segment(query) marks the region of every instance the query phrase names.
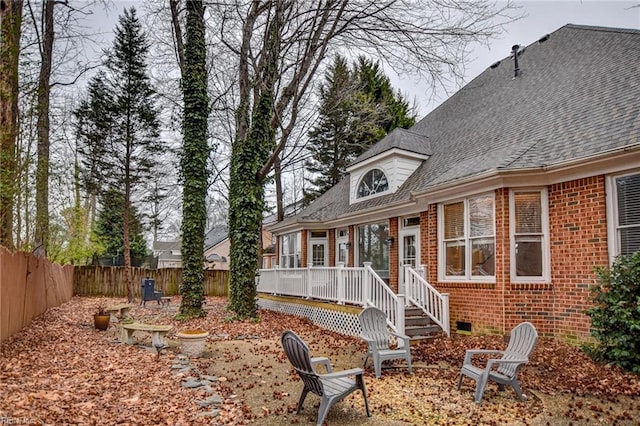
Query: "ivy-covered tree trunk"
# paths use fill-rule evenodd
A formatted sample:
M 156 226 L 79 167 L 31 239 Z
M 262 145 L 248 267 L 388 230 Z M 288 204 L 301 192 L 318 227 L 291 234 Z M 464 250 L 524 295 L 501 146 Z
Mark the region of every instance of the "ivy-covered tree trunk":
M 18 64 L 20 47 L 21 24 L 23 0 L 15 0 L 1 8 L 0 14 L 0 72 L 0 244 L 12 249 L 14 245 L 13 236 L 13 215 L 14 199 L 16 192 L 16 144 L 18 109 Z
M 256 294 L 256 275 L 261 247 L 261 233 L 264 210 L 264 178 L 261 171 L 275 148 L 275 133 L 272 122 L 275 99 L 275 86 L 277 78 L 281 20 L 283 10 L 279 9 L 269 24 L 268 36 L 265 42 L 265 65 L 261 80 L 257 89 L 259 93 L 251 115 L 252 119 L 246 138 L 237 133 L 232 149 L 229 198 L 229 233 L 231 242 L 230 251 L 230 300 L 229 307 L 239 319 L 257 317 Z M 247 125 L 248 103 L 242 101 L 236 117 L 240 127 Z
M 184 56 L 183 83 L 184 115 L 183 124 L 183 149 L 181 161 L 181 170 L 183 182 L 183 204 L 182 245 L 183 273 L 181 289 L 182 299 L 179 315 L 185 319 L 205 315 L 202 306 L 204 295 L 204 239 L 206 220 L 206 198 L 208 175 L 206 166 L 209 155 L 209 147 L 207 141 L 208 100 L 207 89 L 206 54 L 204 16 L 204 6 L 202 1 L 186 1 L 186 39 Z

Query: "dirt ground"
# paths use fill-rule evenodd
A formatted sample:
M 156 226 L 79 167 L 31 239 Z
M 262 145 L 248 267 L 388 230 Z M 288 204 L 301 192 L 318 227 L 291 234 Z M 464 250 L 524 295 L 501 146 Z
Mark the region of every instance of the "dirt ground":
M 294 414 L 302 384 L 290 367 L 278 340 L 284 330 L 292 329 L 308 343 L 314 356 L 322 355 L 330 358 L 336 371 L 362 365 L 366 346 L 358 339 L 323 330 L 306 319 L 262 310 L 260 322 L 229 322 L 224 298 L 207 298 L 207 317 L 183 323 L 173 320 L 178 299 L 173 298 L 170 310 L 148 303 L 146 308 L 136 306 L 131 312 L 136 321 L 174 325 L 167 339 L 169 346 L 158 357 L 147 333 L 135 333 L 136 346 L 117 342 L 117 324 L 104 333 L 94 329 L 91 317 L 98 305 L 107 306 L 123 303 L 122 299 L 74 298 L 67 304 L 50 310 L 25 329 L 3 343 L 0 352 L 0 423 L 61 424 L 156 424 L 179 425 L 204 424 L 258 424 L 262 425 L 315 424 L 319 399 L 309 394 L 300 415 Z M 362 394 L 356 392 L 330 410 L 326 423 L 332 425 L 368 424 L 373 425 L 425 424 L 442 425 L 570 425 L 593 424 L 640 425 L 640 377 L 611 367 L 595 364 L 577 348 L 545 338 L 540 339 L 529 364 L 521 371 L 520 380 L 528 399 L 520 403 L 511 389 L 500 393 L 494 384 L 489 384 L 481 406 L 473 402 L 474 383 L 466 378 L 461 391 L 456 390 L 457 376 L 467 348 L 505 348 L 504 339 L 497 336 L 456 336 L 426 341 L 412 347 L 414 374 L 410 375 L 402 361 L 389 366 L 378 380 L 369 361 L 364 376 L 373 417 L 366 418 Z M 179 342 L 174 336 L 176 331 L 196 327 L 210 331 L 205 355 L 189 360 L 190 371 L 179 373 L 174 367 L 180 353 Z M 208 396 L 206 390 L 184 388 L 181 383 L 196 372 L 213 377 L 212 390 L 223 401 L 214 408 L 197 405 Z

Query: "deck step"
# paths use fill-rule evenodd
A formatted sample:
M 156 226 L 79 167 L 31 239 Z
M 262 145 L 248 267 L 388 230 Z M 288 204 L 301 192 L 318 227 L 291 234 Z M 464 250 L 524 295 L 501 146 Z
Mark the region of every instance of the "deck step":
M 442 331 L 441 327 L 437 325 L 423 312 L 421 308 L 415 307 L 405 307 L 405 334 L 411 338 L 412 343 L 415 343 L 421 340 L 437 337 L 442 335 Z

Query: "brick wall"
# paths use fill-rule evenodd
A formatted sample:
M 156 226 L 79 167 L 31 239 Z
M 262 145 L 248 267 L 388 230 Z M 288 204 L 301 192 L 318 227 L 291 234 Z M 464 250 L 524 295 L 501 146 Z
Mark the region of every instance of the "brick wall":
M 456 331 L 456 321 L 472 322 L 472 331 L 479 333 L 506 333 L 521 321 L 532 321 L 541 335 L 556 336 L 569 340 L 582 341 L 589 339 L 590 320 L 583 312 L 588 306 L 588 286 L 595 282 L 594 266 L 608 265 L 605 185 L 603 175 L 589 178 L 555 184 L 548 187 L 549 227 L 551 266 L 551 283 L 510 283 L 509 191 L 505 188 L 495 191 L 495 214 L 496 230 L 495 241 L 496 283 L 443 283 L 437 281 L 437 205 L 430 205 L 428 211 L 421 214 L 421 263 L 428 265 L 428 280 L 441 291 L 450 294 L 450 314 L 452 331 Z

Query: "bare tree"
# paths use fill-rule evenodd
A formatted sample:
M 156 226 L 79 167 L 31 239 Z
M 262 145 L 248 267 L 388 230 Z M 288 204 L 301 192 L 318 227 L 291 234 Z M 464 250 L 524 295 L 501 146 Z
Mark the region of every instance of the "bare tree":
M 254 233 L 259 231 L 264 205 L 263 187 L 296 127 L 301 107 L 328 53 L 341 50 L 347 56 L 364 53 L 390 65 L 397 71 L 421 74 L 435 85 L 444 83 L 448 75 L 455 79 L 462 78 L 467 47 L 472 42 L 484 40 L 502 30 L 502 25 L 511 20 L 505 13 L 513 6 L 508 2 L 500 7 L 485 1 L 430 0 L 325 0 L 314 2 L 299 2 L 287 0 L 258 0 L 219 5 L 224 20 L 220 30 L 221 38 L 238 57 L 239 98 L 237 103 L 230 186 L 231 284 L 231 306 L 239 317 L 255 317 L 255 273 L 260 246 Z M 265 121 L 269 123 L 269 128 L 263 128 Z
M 14 199 L 16 192 L 16 146 L 18 115 L 18 72 L 23 0 L 1 2 L 0 13 L 0 154 L 0 244 L 12 249 L 14 245 L 13 232 L 13 219 Z

